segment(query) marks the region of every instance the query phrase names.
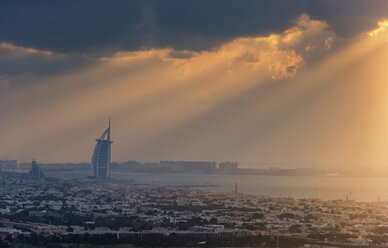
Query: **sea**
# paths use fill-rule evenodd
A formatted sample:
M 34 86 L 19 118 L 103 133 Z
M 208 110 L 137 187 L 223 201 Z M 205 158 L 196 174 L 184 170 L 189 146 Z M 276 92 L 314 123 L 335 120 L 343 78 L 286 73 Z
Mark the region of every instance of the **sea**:
M 388 202 L 388 177 L 353 177 L 331 176 L 284 176 L 240 175 L 193 174 L 152 173 L 111 172 L 111 178 L 118 180 L 127 180 L 134 184 L 146 184 L 158 186 L 190 187 L 203 190 L 222 192 L 233 192 L 237 188 L 238 193 L 299 198 L 318 198 L 326 200 L 353 200 L 361 202 Z M 91 171 L 81 170 L 83 171 L 63 171 L 57 172 L 45 171 L 47 177 L 66 179 L 79 179 L 86 178 L 91 175 Z

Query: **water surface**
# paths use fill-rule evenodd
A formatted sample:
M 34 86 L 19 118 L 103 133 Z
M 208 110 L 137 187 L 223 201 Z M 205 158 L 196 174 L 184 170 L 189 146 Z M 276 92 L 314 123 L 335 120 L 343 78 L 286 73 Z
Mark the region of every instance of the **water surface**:
M 354 199 L 358 201 L 377 201 L 378 197 L 383 201 L 388 201 L 388 178 L 378 177 L 360 177 L 300 176 L 271 176 L 249 175 L 224 175 L 202 174 L 162 174 L 142 173 L 114 172 L 110 175 L 113 179 L 126 180 L 130 180 L 134 183 L 141 184 L 187 186 L 217 185 L 217 187 L 202 187 L 207 190 L 223 192 L 230 192 L 234 191 L 236 182 L 239 193 L 244 193 L 281 196 L 287 196 L 299 198 L 317 197 L 324 199 L 345 199 L 347 194 L 350 199 Z M 67 179 L 84 178 L 91 175 L 91 171 L 80 171 L 76 172 L 70 171 L 64 172 L 44 172 L 49 177 L 53 177 Z

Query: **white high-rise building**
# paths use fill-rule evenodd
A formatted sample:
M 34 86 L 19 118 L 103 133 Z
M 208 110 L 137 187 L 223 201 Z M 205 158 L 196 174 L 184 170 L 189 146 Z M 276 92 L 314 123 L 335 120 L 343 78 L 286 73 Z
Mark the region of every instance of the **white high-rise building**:
M 97 142 L 92 156 L 92 164 L 94 171 L 94 177 L 100 179 L 105 179 L 110 177 L 111 152 L 111 143 L 112 143 L 110 135 L 111 135 L 110 118 L 109 121 L 109 126 L 103 133 L 99 139 L 96 139 Z

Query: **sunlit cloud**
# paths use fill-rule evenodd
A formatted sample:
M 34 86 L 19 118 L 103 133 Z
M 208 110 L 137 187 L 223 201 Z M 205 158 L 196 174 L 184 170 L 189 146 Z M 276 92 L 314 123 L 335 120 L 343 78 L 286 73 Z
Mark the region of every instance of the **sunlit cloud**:
M 235 39 L 216 48 L 210 51 L 197 52 L 183 51 L 176 51 L 172 49 L 149 50 L 130 52 L 118 52 L 114 56 L 101 58 L 102 61 L 107 61 L 118 64 L 119 63 L 154 58 L 164 62 L 172 62 L 176 68 L 176 72 L 182 76 L 190 77 L 216 70 L 220 70 L 230 73 L 235 73 L 241 66 L 252 71 L 257 71 L 270 73 L 273 79 L 280 79 L 286 77 L 293 77 L 296 73 L 304 64 L 304 53 L 301 51 L 309 52 L 314 49 L 325 49 L 329 50 L 335 38 L 333 33 L 327 30 L 327 23 L 315 20 L 311 20 L 308 16 L 303 15 L 295 21 L 295 26 L 279 34 L 274 34 L 264 37 L 260 36 L 256 37 L 243 37 Z
M 375 29 L 369 32 L 368 33 L 369 36 L 372 37 L 379 35 L 382 32 L 386 32 L 384 31 L 388 30 L 388 20 L 384 20 L 386 19 L 379 21 L 378 24 L 378 28 Z
M 7 143 L 0 143 L 0 151 L 13 151 L 9 155 L 23 154 L 47 161 L 76 159 L 88 161 L 93 144 L 93 139 L 104 127 L 108 116 L 112 116 L 114 145 L 113 156 L 116 160 L 124 160 L 130 157 L 145 158 L 156 150 L 146 150 L 174 130 L 187 126 L 216 111 L 233 99 L 245 97 L 247 92 L 269 84 L 280 84 L 286 81 L 291 83 L 277 94 L 263 97 L 269 101 L 259 106 L 252 106 L 252 113 L 259 113 L 260 118 L 271 118 L 270 112 L 280 106 L 288 104 L 287 98 L 296 99 L 302 90 L 294 90 L 302 85 L 312 85 L 316 78 L 334 74 L 335 68 L 342 68 L 341 60 L 337 63 L 326 62 L 313 73 L 309 68 L 314 66 L 314 60 L 324 60 L 332 49 L 336 37 L 325 22 L 311 19 L 305 15 L 295 20 L 293 27 L 281 32 L 263 36 L 239 37 L 209 50 L 196 52 L 171 48 L 130 51 L 123 51 L 96 59 L 93 65 L 81 70 L 58 75 L 49 75 L 29 77 L 30 84 L 23 87 L 8 90 L 7 94 L 0 97 L 0 113 L 4 113 L 7 118 L 2 119 L 1 135 Z M 343 64 L 348 64 L 352 59 L 353 54 L 347 54 L 347 59 Z M 24 51 L 20 48 L 7 48 L 9 45 L 3 48 L 14 51 Z M 245 131 L 254 132 L 254 124 Z
M 18 46 L 14 44 L 7 42 L 0 42 L 0 49 L 9 50 L 13 52 L 13 54 L 17 55 L 30 54 L 36 54 L 48 56 L 56 55 L 57 56 L 63 56 L 63 54 L 51 52 L 51 51 L 35 49 L 35 48 L 24 47 L 22 46 Z
M 92 65 L 94 62 L 86 56 L 82 54 L 66 54 L 54 52 L 48 50 L 44 50 L 21 46 L 19 46 L 9 42 L 0 42 L 0 75 L 12 75 L 15 80 L 10 86 L 11 87 L 22 86 L 20 85 L 28 84 L 30 80 L 25 77 L 31 75 L 55 75 L 59 76 L 59 74 L 68 73 L 83 69 L 88 66 Z
M 330 50 L 333 44 L 335 39 L 332 37 L 328 37 L 325 41 L 325 46 L 326 50 Z

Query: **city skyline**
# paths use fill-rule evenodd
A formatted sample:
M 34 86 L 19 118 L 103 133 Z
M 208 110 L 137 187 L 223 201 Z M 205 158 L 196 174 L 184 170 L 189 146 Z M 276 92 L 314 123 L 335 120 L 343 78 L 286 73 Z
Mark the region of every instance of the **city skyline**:
M 0 247 L 112 247 L 264 247 L 273 248 L 388 247 L 388 0 L 81 0 L 0 0 Z

